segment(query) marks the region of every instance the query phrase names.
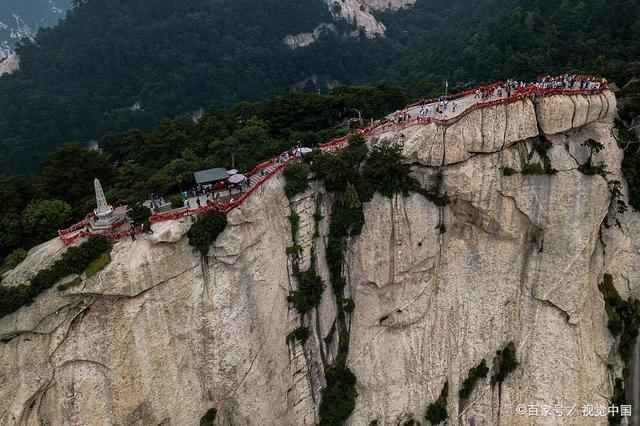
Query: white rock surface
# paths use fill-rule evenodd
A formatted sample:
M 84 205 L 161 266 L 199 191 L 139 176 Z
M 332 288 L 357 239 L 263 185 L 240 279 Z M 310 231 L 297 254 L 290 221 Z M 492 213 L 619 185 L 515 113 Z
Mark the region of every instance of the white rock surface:
M 293 49 L 305 47 L 311 44 L 317 40 L 320 36 L 326 33 L 336 33 L 336 28 L 334 24 L 322 23 L 315 28 L 312 32 L 305 33 L 301 33 L 294 35 L 287 35 L 282 41 L 289 47 Z
M 160 222 L 151 225 L 152 233 L 148 235 L 148 239 L 153 243 L 167 242 L 172 243 L 179 241 L 186 233 L 190 229 L 192 221 L 192 217 L 185 217 L 174 221 Z
M 431 183 L 435 168 L 444 162 L 442 189 L 454 199 L 451 205 L 439 208 L 418 193 L 389 199 L 377 195 L 364 206 L 366 221 L 361 235 L 349 241 L 345 257 L 346 292 L 357 304 L 351 318 L 348 364 L 357 377 L 358 400 L 347 425 L 395 425 L 412 418 L 422 421 L 427 405 L 436 399 L 445 381 L 449 382 L 448 413 L 454 424 L 529 425 L 532 419 L 515 415 L 516 404 L 606 404 L 622 366 L 614 348 L 598 283 L 609 272 L 623 297 L 640 296 L 640 215 L 630 212 L 620 217 L 621 227 L 601 227 L 609 208 L 609 191 L 603 177 L 582 175 L 577 168 L 589 155 L 582 143 L 592 137 L 607 147 L 593 159 L 607 162 L 610 179 L 619 179 L 621 154 L 611 134 L 614 99 L 606 95 L 597 98 L 553 99 L 535 106 L 530 100 L 467 117 L 464 128 L 439 129 L 437 125 L 413 126 L 406 135 L 404 149 L 420 182 Z M 218 409 L 217 425 L 316 425 L 321 389 L 326 385 L 322 365 L 335 359 L 336 335 L 328 346 L 324 341 L 337 315 L 324 256 L 332 199 L 318 183 L 289 203 L 283 192 L 283 180 L 279 178 L 268 181 L 243 205 L 229 214 L 229 224 L 205 259 L 188 245 L 189 219 L 154 225 L 154 234 L 115 244 L 110 265 L 82 285 L 61 293 L 53 287 L 28 306 L 0 320 L 0 425 L 29 424 L 101 425 L 106 424 L 195 424 L 210 407 Z M 326 284 L 320 308 L 301 318 L 285 300 L 296 284 L 293 257 L 285 254 L 293 242 L 288 217 L 292 211 L 301 217 L 295 241 L 302 249 L 297 264 L 301 271 L 313 265 Z M 491 368 L 494 352 L 512 340 L 517 348 L 518 368 L 499 386 L 491 388 L 488 378 L 480 381 L 468 402 L 462 406 L 456 395 L 469 369 L 485 358 Z M 548 155 L 557 175 L 502 175 L 504 166 L 519 170 L 529 161 L 541 161 L 532 148 L 539 127 L 552 133 L 545 135 L 552 144 Z M 36 270 L 57 254 L 53 243 L 30 254 L 22 270 Z M 284 342 L 288 334 L 303 324 L 313 331 L 306 345 Z M 576 416 L 562 423 L 592 425 L 594 419 Z M 562 130 L 568 123 L 582 123 L 581 127 Z M 447 226 L 443 234 L 436 228 L 441 222 Z M 557 424 L 555 417 L 540 424 Z
M 355 28 L 350 35 L 355 37 L 359 36 L 361 29 L 366 37 L 371 38 L 384 36 L 386 29 L 385 25 L 377 19 L 373 12 L 395 11 L 413 6 L 417 0 L 324 0 L 334 20 L 343 20 L 352 24 Z M 331 23 L 322 23 L 316 27 L 313 31 L 304 33 L 287 35 L 283 40 L 286 45 L 293 49 L 308 46 L 317 40 L 322 33 L 329 32 L 335 33 L 336 29 L 335 25 Z
M 576 170 L 589 153 L 581 144 L 591 137 L 607 147 L 593 161 L 607 161 L 611 179 L 620 179 L 621 152 L 611 134 L 611 113 L 602 107 L 610 97 L 589 97 L 589 109 L 581 112 L 590 124 L 566 134 L 548 135 L 554 144 L 549 154 L 554 167 L 561 171 L 556 176 L 503 176 L 500 170 L 506 166 L 520 170 L 532 150 L 530 142 L 520 142 L 491 155 L 478 155 L 443 169 L 444 189 L 456 200 L 450 208 L 439 209 L 418 195 L 390 200 L 378 196 L 365 208 L 366 224 L 360 239 L 352 246 L 349 264 L 350 288 L 357 307 L 353 318 L 349 362 L 359 381 L 357 407 L 348 424 L 396 424 L 408 418 L 422 419 L 427 404 L 436 400 L 445 380 L 449 380 L 449 416 L 462 424 L 531 424 L 531 419 L 515 415 L 517 403 L 559 404 L 607 403 L 613 378 L 606 365 L 611 362 L 619 376 L 621 364 L 611 351 L 614 341 L 607 328 L 602 297 L 597 286 L 604 273 L 611 273 L 623 297 L 639 297 L 640 218 L 636 212 L 623 215 L 622 229 L 600 227 L 608 210 L 610 196 L 606 181 L 601 176 L 585 176 Z M 498 390 L 484 380 L 472 395 L 473 405 L 459 406 L 457 393 L 469 369 L 485 358 L 490 366 L 494 353 L 511 340 L 516 343 L 520 366 Z M 554 97 L 540 105 L 539 122 L 556 134 L 573 115 L 570 97 Z M 404 147 L 416 162 L 432 166 L 431 153 L 433 124 L 415 130 Z M 478 118 L 470 114 L 456 142 L 469 144 L 488 139 L 480 136 Z M 508 123 L 519 122 L 522 129 L 535 129 L 536 118 L 530 107 L 527 112 L 510 114 Z M 569 424 L 593 424 L 593 419 L 576 417 Z M 427 180 L 432 170 L 416 166 L 415 171 Z M 448 229 L 442 236 L 436 228 L 441 217 Z
M 56 238 L 32 248 L 27 254 L 26 259 L 13 269 L 5 273 L 2 278 L 1 284 L 5 286 L 12 286 L 26 283 L 41 269 L 45 268 L 59 258 L 66 247 L 60 238 Z
M 11 74 L 18 71 L 20 67 L 20 59 L 18 55 L 14 53 L 10 53 L 6 58 L 0 58 L 0 76 L 7 74 Z
M 375 137 L 374 143 L 400 143 L 403 147 L 403 155 L 411 162 L 417 162 L 429 166 L 452 165 L 466 160 L 477 154 L 497 152 L 519 141 L 538 136 L 541 132 L 548 135 L 564 132 L 601 119 L 610 120 L 615 113 L 615 96 L 608 91 L 603 94 L 568 96 L 547 96 L 534 102 L 528 98 L 506 105 L 500 105 L 471 112 L 449 126 L 432 123 L 414 125 L 402 130 L 392 129 Z M 573 122 L 580 123 L 580 126 L 573 126 Z

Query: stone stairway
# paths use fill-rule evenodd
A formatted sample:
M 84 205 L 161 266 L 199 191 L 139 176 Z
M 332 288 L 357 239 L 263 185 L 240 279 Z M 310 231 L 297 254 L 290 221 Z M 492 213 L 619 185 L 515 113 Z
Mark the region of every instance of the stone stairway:
M 262 174 L 259 172 L 249 178 L 249 186 L 251 187 L 255 186 L 258 182 L 264 178 L 264 177 L 260 175 Z M 278 162 L 274 162 L 266 168 L 264 170 L 263 168 L 265 177 L 270 173 L 276 169 L 280 165 Z

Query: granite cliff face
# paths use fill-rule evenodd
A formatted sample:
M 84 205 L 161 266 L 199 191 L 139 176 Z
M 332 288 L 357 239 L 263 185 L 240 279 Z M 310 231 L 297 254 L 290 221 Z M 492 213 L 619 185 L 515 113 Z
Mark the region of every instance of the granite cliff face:
M 384 36 L 386 31 L 385 25 L 375 15 L 376 12 L 395 11 L 402 9 L 411 7 L 415 4 L 416 0 L 323 0 L 327 5 L 332 16 L 335 21 L 344 21 L 352 25 L 353 29 L 349 35 L 354 37 L 359 36 L 361 31 L 366 37 L 371 38 Z M 283 39 L 284 43 L 292 49 L 305 47 L 316 41 L 323 33 L 337 33 L 337 29 L 333 23 L 321 23 L 312 32 L 289 35 Z
M 620 375 L 621 366 L 597 284 L 610 272 L 622 297 L 640 296 L 640 217 L 632 211 L 618 217 L 621 226 L 604 226 L 611 198 L 607 182 L 602 176 L 586 176 L 577 170 L 590 153 L 581 143 L 591 138 L 606 146 L 594 159 L 608 164 L 607 180 L 622 180 L 619 170 L 621 155 L 611 131 L 616 99 L 609 92 L 602 95 L 547 98 L 538 103 L 528 100 L 471 113 L 452 126 L 420 125 L 375 137 L 370 143 L 400 142 L 416 176 L 429 188 L 438 169 L 442 172 L 442 188 L 454 202 L 441 208 L 417 194 L 389 199 L 378 195 L 364 206 L 365 224 L 361 235 L 349 241 L 345 259 L 346 294 L 355 300 L 355 310 L 347 319 L 350 330 L 348 365 L 358 379 L 356 406 L 348 425 L 396 425 L 412 418 L 422 421 L 426 406 L 437 398 L 446 380 L 449 384 L 448 416 L 459 424 L 531 424 L 531 418 L 515 415 L 516 404 L 606 404 L 611 397 L 613 378 Z M 315 181 L 311 189 L 290 202 L 284 195 L 282 177 L 265 183 L 246 203 L 229 214 L 229 224 L 204 259 L 195 253 L 185 236 L 191 219 L 154 225 L 154 235 L 115 244 L 111 265 L 79 286 L 62 293 L 53 287 L 30 306 L 0 320 L 0 424 L 172 424 L 194 424 L 210 407 L 218 410 L 217 425 L 316 425 L 321 389 L 326 385 L 322 363 L 334 360 L 337 344 L 324 342 L 337 315 L 330 288 L 325 252 L 332 197 Z M 285 249 L 293 244 L 288 216 L 293 211 L 301 217 L 296 242 L 302 247 L 298 267 L 305 270 L 312 264 L 327 285 L 320 307 L 301 319 L 285 298 L 296 287 L 292 259 Z M 457 393 L 470 368 L 485 358 L 490 366 L 496 351 L 512 340 L 516 344 L 519 366 L 503 383 L 492 388 L 488 379 L 481 380 L 467 403 L 460 404 Z M 1 284 L 16 285 L 60 253 L 61 246 L 54 240 L 36 249 Z M 543 161 L 531 146 L 542 136 L 553 144 L 547 154 L 556 175 L 503 175 L 503 167 L 520 171 L 527 162 Z M 285 342 L 287 334 L 303 323 L 313 331 L 305 346 Z M 570 424 L 594 424 L 594 419 L 575 416 Z M 436 226 L 446 224 L 444 234 Z
M 11 74 L 19 70 L 20 62 L 20 58 L 15 53 L 11 53 L 4 57 L 0 56 L 0 76 L 7 74 Z

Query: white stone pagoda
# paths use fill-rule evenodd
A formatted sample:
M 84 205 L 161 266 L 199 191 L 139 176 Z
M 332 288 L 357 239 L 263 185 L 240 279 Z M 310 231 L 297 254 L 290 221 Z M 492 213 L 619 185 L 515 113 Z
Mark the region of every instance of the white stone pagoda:
M 94 185 L 96 197 L 97 207 L 94 211 L 96 219 L 91 222 L 91 227 L 94 232 L 103 232 L 111 230 L 114 223 L 118 219 L 114 212 L 113 208 L 108 204 L 99 180 L 96 178 L 94 181 Z

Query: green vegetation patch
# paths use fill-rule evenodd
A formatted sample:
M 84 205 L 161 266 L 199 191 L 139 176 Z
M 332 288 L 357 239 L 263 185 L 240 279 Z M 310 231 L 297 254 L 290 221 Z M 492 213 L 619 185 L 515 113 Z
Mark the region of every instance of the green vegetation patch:
M 369 193 L 378 192 L 384 196 L 389 198 L 398 192 L 407 195 L 410 191 L 414 191 L 421 186 L 412 175 L 409 167 L 403 163 L 402 148 L 398 145 L 385 146 L 379 145 L 372 148 L 365 162 L 362 173 L 362 177 L 366 185 L 366 189 Z
M 327 426 L 342 425 L 345 420 L 349 417 L 355 407 L 355 402 L 357 397 L 356 384 L 356 378 L 349 368 L 342 364 L 338 364 L 335 366 L 325 366 L 325 375 L 327 382 L 327 387 L 321 391 L 321 401 L 319 411 L 321 426 Z
M 222 233 L 226 227 L 227 223 L 227 219 L 225 214 L 216 210 L 211 210 L 199 215 L 195 224 L 193 224 L 187 234 L 189 238 L 189 243 L 199 251 L 204 257 L 208 254 L 210 246 L 214 243 L 220 233 Z
M 206 412 L 204 416 L 201 417 L 200 422 L 200 426 L 213 426 L 217 414 L 217 410 L 213 408 L 211 408 Z
M 605 274 L 603 278 L 603 282 L 599 284 L 598 288 L 603 295 L 605 302 L 605 308 L 608 318 L 608 327 L 611 333 L 616 337 L 620 335 L 623 329 L 623 325 L 622 320 L 618 312 L 623 308 L 624 301 L 615 288 L 611 274 Z
M 508 167 L 504 167 L 502 170 L 503 175 L 506 176 L 511 176 L 515 174 L 517 174 L 517 172 L 515 169 Z
M 611 205 L 612 211 L 616 214 L 623 214 L 628 211 L 628 207 L 625 201 L 623 192 L 622 191 L 622 183 L 618 180 L 608 180 L 608 185 L 611 197 Z M 616 217 L 616 221 L 619 226 L 619 221 Z
M 544 175 L 545 171 L 543 167 L 539 162 L 534 162 L 536 163 L 531 163 L 523 165 L 522 174 L 527 175 Z
M 593 165 L 590 161 L 588 161 L 578 167 L 578 171 L 579 171 L 585 175 L 590 176 L 601 175 L 599 176 L 606 177 L 606 165 L 602 162 L 598 163 L 597 165 Z
M 305 191 L 309 188 L 308 181 L 308 175 L 309 171 L 307 166 L 304 164 L 297 161 L 286 166 L 283 172 L 283 174 L 286 180 L 285 187 L 285 194 L 290 199 L 296 195 Z
M 317 152 L 305 156 L 305 161 L 309 161 L 311 169 L 324 184 L 327 191 L 332 192 L 337 192 L 344 195 L 347 187 L 350 183 L 355 186 L 359 196 L 367 195 L 371 196 L 374 194 L 365 186 L 360 178 L 359 167 L 365 160 L 368 152 L 368 148 L 366 142 L 362 136 L 352 136 L 349 140 L 349 146 L 333 153 Z M 367 201 L 369 197 L 362 200 Z
M 63 254 L 61 258 L 48 268 L 39 271 L 31 280 L 29 284 L 24 284 L 10 287 L 0 286 L 0 318 L 18 310 L 21 307 L 31 304 L 39 294 L 51 287 L 59 280 L 69 275 L 82 273 L 92 262 L 111 250 L 111 244 L 103 238 L 97 237 L 91 237 L 89 240 L 78 246 L 68 248 Z
M 322 280 L 315 272 L 312 268 L 311 268 L 306 271 L 297 273 L 298 285 L 298 290 L 291 291 L 286 300 L 293 305 L 298 312 L 302 315 L 307 313 L 319 305 L 321 300 L 324 289 L 324 284 Z
M 329 332 L 323 339 L 326 345 L 330 345 L 333 341 L 336 329 L 336 322 L 334 321 L 329 331 Z
M 302 248 L 300 245 L 296 244 L 293 244 L 295 245 L 286 248 L 286 254 L 289 255 L 296 254 L 302 252 Z
M 546 137 L 542 136 L 532 142 L 533 150 L 539 155 L 543 162 L 543 174 L 554 175 L 557 173 L 557 170 L 553 169 L 551 165 L 551 161 L 548 152 L 552 147 L 552 143 Z M 538 174 L 537 172 L 532 174 Z
M 603 161 L 597 164 L 593 164 L 593 154 L 601 152 L 605 148 L 603 144 L 599 142 L 592 139 L 587 139 L 582 145 L 589 148 L 590 152 L 589 156 L 586 162 L 578 167 L 578 170 L 582 173 L 588 176 L 601 175 L 602 177 L 606 177 L 606 166 Z
M 26 257 L 28 253 L 25 249 L 19 248 L 11 252 L 7 257 L 4 262 L 0 267 L 0 276 L 6 272 L 13 269 L 23 261 Z
M 87 277 L 91 277 L 95 275 L 104 268 L 111 262 L 111 257 L 109 252 L 105 252 L 98 258 L 91 262 L 88 266 L 85 271 Z
M 640 328 L 640 301 L 633 298 L 627 301 L 623 300 L 615 288 L 613 281 L 613 277 L 609 274 L 604 274 L 603 281 L 599 285 L 599 289 L 603 295 L 605 302 L 605 308 L 608 318 L 608 328 L 615 337 L 619 337 L 619 350 L 621 358 L 625 364 L 625 376 L 626 376 Z
M 316 224 L 317 226 L 319 223 L 323 218 L 322 214 L 321 212 L 323 199 L 322 194 L 318 194 L 318 195 L 315 202 L 315 211 L 313 217 Z
M 292 332 L 287 335 L 286 341 L 288 344 L 297 341 L 303 344 L 310 338 L 311 333 L 308 327 L 301 326 Z
M 443 207 L 451 204 L 451 200 L 447 193 L 441 193 L 440 189 L 442 185 L 443 177 L 441 170 L 437 170 L 439 171 L 434 175 L 432 184 L 429 190 L 427 190 L 418 185 L 413 189 L 424 196 L 433 203 L 437 206 Z
M 476 385 L 479 380 L 486 377 L 488 373 L 489 369 L 486 365 L 486 361 L 484 359 L 476 366 L 471 368 L 468 373 L 468 377 L 464 381 L 462 386 L 459 391 L 459 395 L 460 399 L 468 399 Z
M 184 197 L 181 195 L 177 195 L 170 197 L 170 203 L 172 208 L 175 209 L 184 207 Z
M 445 383 L 437 400 L 429 405 L 426 412 L 425 419 L 433 425 L 439 424 L 445 421 L 448 417 L 447 409 L 448 387 L 448 382 Z
M 338 338 L 338 349 L 336 359 L 336 365 L 346 365 L 347 358 L 350 340 L 350 336 L 349 331 L 345 326 L 340 332 Z
M 127 214 L 133 221 L 134 225 L 138 226 L 142 226 L 144 231 L 149 231 L 150 227 L 149 217 L 151 216 L 151 210 L 147 207 L 140 203 L 135 203 L 133 207 L 131 207 Z
M 629 144 L 637 139 L 635 136 L 624 124 L 620 119 L 615 119 L 616 127 L 618 131 L 618 144 L 620 148 L 624 149 L 624 157 L 622 163 L 621 170 L 628 183 L 629 197 L 629 203 L 636 211 L 640 211 L 640 151 L 637 147 Z
M 342 307 L 345 313 L 352 313 L 355 309 L 355 303 L 353 299 L 351 298 L 345 298 L 344 300 L 343 298 L 343 303 Z
M 65 291 L 71 288 L 77 287 L 78 286 L 82 284 L 82 280 L 79 276 L 77 277 L 67 283 L 57 286 L 58 291 Z
M 329 237 L 326 250 L 326 257 L 331 279 L 331 285 L 337 300 L 341 300 L 343 297 L 342 293 L 345 283 L 342 277 L 343 261 L 343 254 L 345 246 L 345 237 L 359 235 L 364 224 L 364 215 L 361 207 L 354 209 L 335 203 L 333 207 L 329 229 Z
M 291 226 L 291 228 L 292 240 L 295 241 L 297 233 L 298 233 L 300 221 L 300 218 L 298 214 L 294 212 L 292 212 L 289 216 L 288 218 L 290 222 Z
M 504 381 L 509 374 L 515 370 L 518 364 L 516 356 L 516 348 L 514 342 L 509 342 L 504 349 L 497 351 L 493 361 L 495 373 L 491 376 L 491 385 L 492 387 Z

